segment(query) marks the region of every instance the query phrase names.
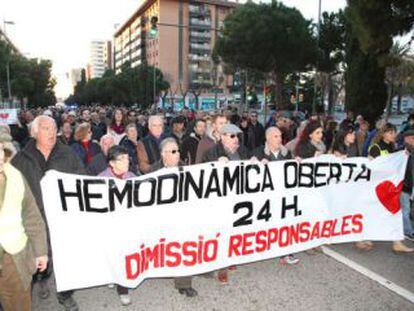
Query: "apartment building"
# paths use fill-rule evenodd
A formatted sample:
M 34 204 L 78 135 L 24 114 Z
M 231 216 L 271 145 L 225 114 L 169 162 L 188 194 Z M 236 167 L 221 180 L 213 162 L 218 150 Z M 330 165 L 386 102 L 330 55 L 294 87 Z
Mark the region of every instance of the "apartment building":
M 93 41 L 90 43 L 89 60 L 87 68 L 87 78 L 89 79 L 98 78 L 102 77 L 106 70 L 113 68 L 112 43 L 109 41 Z
M 221 66 L 214 66 L 211 57 L 215 42 L 225 17 L 236 7 L 237 3 L 232 1 L 198 0 L 146 0 L 131 16 L 126 22 L 119 27 L 114 36 L 115 72 L 120 72 L 122 64 L 128 63 L 133 67 L 143 63 L 154 65 L 162 70 L 166 80 L 170 82 L 172 90 L 178 93 L 197 89 L 203 93 L 210 92 L 214 88 L 222 93 L 227 91 L 227 87 L 232 84 L 231 76 L 224 75 Z M 158 17 L 158 33 L 154 38 L 150 33 L 152 16 Z

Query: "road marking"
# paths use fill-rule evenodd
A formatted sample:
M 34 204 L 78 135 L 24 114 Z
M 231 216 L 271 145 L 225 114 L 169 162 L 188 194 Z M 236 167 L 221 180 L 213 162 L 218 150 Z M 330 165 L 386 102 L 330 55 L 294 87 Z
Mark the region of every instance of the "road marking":
M 323 252 L 328 256 L 358 272 L 376 282 L 411 302 L 414 303 L 414 293 L 398 285 L 376 273 L 364 267 L 342 255 L 323 245 L 322 248 Z

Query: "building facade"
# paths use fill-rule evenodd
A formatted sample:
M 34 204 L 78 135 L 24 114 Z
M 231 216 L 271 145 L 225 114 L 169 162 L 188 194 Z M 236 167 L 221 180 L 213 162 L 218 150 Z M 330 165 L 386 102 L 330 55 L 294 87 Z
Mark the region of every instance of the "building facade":
M 112 43 L 109 41 L 92 41 L 90 44 L 89 61 L 87 71 L 87 78 L 89 79 L 98 78 L 102 77 L 106 70 L 113 68 Z
M 123 64 L 127 63 L 133 67 L 144 63 L 159 68 L 163 73 L 165 79 L 171 84 L 171 91 L 177 94 L 194 91 L 201 93 L 216 92 L 225 93 L 228 86 L 232 84 L 231 76 L 225 76 L 221 65 L 216 65 L 212 60 L 212 51 L 224 18 L 236 7 L 237 3 L 228 1 L 190 0 L 146 0 L 134 13 L 117 31 L 114 36 L 115 71 L 119 73 Z M 150 19 L 154 16 L 158 18 L 158 30 L 157 35 L 153 37 L 150 33 L 151 25 Z
M 81 81 L 82 77 L 82 68 L 74 68 L 73 70 L 72 68 L 69 74 L 69 77 L 72 88 L 74 88 L 77 84 L 77 83 Z

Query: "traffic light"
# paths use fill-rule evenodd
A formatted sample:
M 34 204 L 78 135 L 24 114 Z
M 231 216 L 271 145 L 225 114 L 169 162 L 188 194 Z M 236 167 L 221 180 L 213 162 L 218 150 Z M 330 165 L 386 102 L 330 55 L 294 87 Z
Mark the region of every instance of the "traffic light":
M 303 93 L 300 93 L 299 96 L 299 102 L 303 103 L 302 102 L 304 101 L 304 97 Z
M 246 93 L 246 98 L 249 103 L 253 98 L 252 95 L 251 87 L 249 86 L 247 86 Z
M 152 16 L 150 20 L 151 27 L 150 30 L 150 34 L 152 37 L 156 37 L 156 36 L 158 32 L 158 27 L 157 25 L 158 21 L 158 17 L 156 16 Z
M 290 102 L 293 104 L 297 103 L 296 102 L 296 96 L 292 94 L 291 93 Z

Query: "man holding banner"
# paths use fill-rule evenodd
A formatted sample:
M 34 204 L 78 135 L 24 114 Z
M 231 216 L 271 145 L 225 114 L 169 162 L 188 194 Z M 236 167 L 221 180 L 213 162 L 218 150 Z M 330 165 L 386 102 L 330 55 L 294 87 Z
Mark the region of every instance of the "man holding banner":
M 180 151 L 176 139 L 171 137 L 163 140 L 160 145 L 160 152 L 161 160 L 151 166 L 150 172 L 155 172 L 161 169 L 165 168 L 178 167 L 184 165 L 180 160 Z M 179 291 L 180 294 L 184 294 L 188 297 L 194 297 L 198 295 L 198 293 L 192 286 L 192 276 L 188 277 L 183 277 L 174 279 L 175 288 Z
M 265 164 L 269 163 L 271 161 L 275 161 L 288 160 L 293 158 L 289 150 L 282 145 L 282 132 L 278 127 L 274 126 L 267 129 L 265 133 L 265 145 L 257 148 L 253 151 L 253 156 L 258 160 Z M 280 264 L 286 264 L 293 265 L 299 263 L 300 259 L 291 254 L 280 258 Z
M 239 143 L 239 139 L 238 134 L 244 133 L 236 125 L 227 123 L 221 126 L 218 132 L 220 135 L 220 139 L 217 144 L 212 147 L 205 152 L 203 159 L 203 163 L 219 161 L 226 163 L 230 161 L 245 160 L 249 158 L 248 150 L 243 146 L 245 145 Z M 228 274 L 226 269 L 218 271 L 218 279 L 220 283 L 224 284 L 228 284 Z

